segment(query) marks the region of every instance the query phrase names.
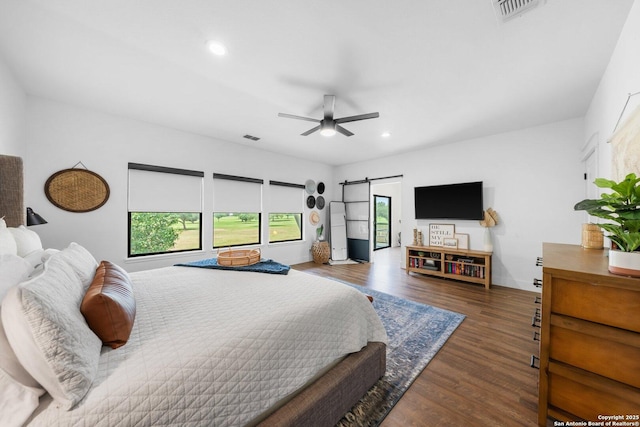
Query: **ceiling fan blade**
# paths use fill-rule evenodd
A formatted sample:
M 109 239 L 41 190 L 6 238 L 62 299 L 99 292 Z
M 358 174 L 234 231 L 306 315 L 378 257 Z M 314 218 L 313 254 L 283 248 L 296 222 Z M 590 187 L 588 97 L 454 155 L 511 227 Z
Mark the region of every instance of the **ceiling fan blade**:
M 343 123 L 356 121 L 370 119 L 376 118 L 380 117 L 378 112 L 373 112 L 375 113 L 370 113 L 352 116 L 344 117 L 336 119 L 335 120 L 336 123 Z
M 334 111 L 335 107 L 335 96 L 333 95 L 324 95 L 324 102 L 323 106 L 324 114 L 324 119 L 327 120 L 333 120 Z
M 301 136 L 307 136 L 316 131 L 320 130 L 321 126 L 319 125 L 301 134 Z
M 335 127 L 336 131 L 348 137 L 353 135 L 355 134 L 351 132 L 343 127 L 339 125 L 336 125 Z
M 309 121 L 315 122 L 318 123 L 321 121 L 317 119 L 300 116 L 290 114 L 282 113 L 278 113 L 279 118 L 280 117 L 294 119 Z

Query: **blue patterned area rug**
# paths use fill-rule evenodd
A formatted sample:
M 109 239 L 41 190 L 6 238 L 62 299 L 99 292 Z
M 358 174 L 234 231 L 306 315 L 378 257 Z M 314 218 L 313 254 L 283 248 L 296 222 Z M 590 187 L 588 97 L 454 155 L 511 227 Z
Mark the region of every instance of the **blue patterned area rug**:
M 343 427 L 378 426 L 414 381 L 461 323 L 465 316 L 461 314 L 403 299 L 360 286 L 348 284 L 364 293 L 374 297 L 373 306 L 380 317 L 387 331 L 389 342 L 387 348 L 387 366 L 386 373 L 336 426 Z

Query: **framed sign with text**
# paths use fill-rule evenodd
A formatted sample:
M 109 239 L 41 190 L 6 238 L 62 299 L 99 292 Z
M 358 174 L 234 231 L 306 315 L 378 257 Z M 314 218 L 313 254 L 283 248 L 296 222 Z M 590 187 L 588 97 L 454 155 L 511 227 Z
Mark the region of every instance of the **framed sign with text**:
M 455 238 L 455 226 L 452 224 L 429 224 L 429 246 L 443 246 L 444 242 L 444 239 Z

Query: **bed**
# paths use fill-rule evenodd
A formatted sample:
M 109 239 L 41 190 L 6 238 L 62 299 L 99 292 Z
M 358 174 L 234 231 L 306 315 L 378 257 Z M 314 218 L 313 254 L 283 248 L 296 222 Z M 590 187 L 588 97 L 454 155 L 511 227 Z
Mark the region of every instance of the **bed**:
M 42 249 L 36 234 L 21 226 L 21 217 L 15 223 L 5 223 L 26 247 L 21 256 L 0 255 L 0 261 L 10 258 L 25 270 L 17 285 L 6 288 L 8 279 L 4 274 L 0 338 L 0 414 L 13 413 L 13 425 L 106 425 L 209 425 L 224 426 L 265 425 L 334 425 L 385 372 L 386 331 L 366 296 L 350 286 L 292 270 L 286 275 L 214 270 L 175 266 L 129 274 L 108 260 L 99 262 L 77 242 L 59 250 Z M 84 306 L 89 302 L 100 301 L 98 319 Z M 21 200 L 11 202 L 13 211 L 25 212 Z M 0 172 L 7 167 L 0 155 Z M 9 208 L 0 204 L 0 215 Z

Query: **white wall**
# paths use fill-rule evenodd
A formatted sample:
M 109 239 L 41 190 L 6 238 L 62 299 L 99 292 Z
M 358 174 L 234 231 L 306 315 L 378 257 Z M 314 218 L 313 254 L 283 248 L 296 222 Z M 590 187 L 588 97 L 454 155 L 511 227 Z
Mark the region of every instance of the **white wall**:
M 489 137 L 429 148 L 374 161 L 339 167 L 332 170 L 327 166 L 226 143 L 209 138 L 34 98 L 27 99 L 0 58 L 0 153 L 26 157 L 26 202 L 50 222 L 37 228 L 46 246 L 61 247 L 73 240 L 86 244 L 98 258 L 110 259 L 121 264 L 126 255 L 126 166 L 129 161 L 204 170 L 209 178 L 212 171 L 303 183 L 308 178 L 328 183 L 325 200 L 340 200 L 340 181 L 404 174 L 402 196 L 402 230 L 404 245 L 416 225 L 426 231 L 429 222 L 413 220 L 413 186 L 481 180 L 485 181 L 485 207 L 493 207 L 500 214 L 500 224 L 492 230 L 494 238 L 494 283 L 532 290 L 531 280 L 540 274 L 534 262 L 544 240 L 579 244 L 581 215 L 573 211 L 573 204 L 584 196 L 582 156 L 591 147 L 597 150 L 599 177 L 610 174 L 610 148 L 607 142 L 629 94 L 640 90 L 640 2 L 635 2 L 609 64 L 584 120 L 576 119 Z M 60 210 L 49 203 L 43 193 L 44 181 L 55 171 L 73 166 L 78 160 L 102 175 L 111 185 L 111 200 L 94 213 L 74 214 Z M 310 260 L 308 248 L 314 236 L 312 227 L 307 227 L 307 243 L 265 247 L 265 255 L 290 263 Z M 457 221 L 457 232 L 469 233 L 471 248 L 481 249 L 483 229 L 474 221 Z M 199 254 L 154 262 L 126 264 L 128 270 L 148 268 L 203 256 Z M 210 224 L 205 222 L 204 245 L 210 247 Z M 205 204 L 210 204 L 210 183 L 207 179 Z M 181 145 L 189 146 L 188 153 L 180 152 Z M 25 103 L 28 109 L 25 120 Z
M 211 213 L 213 172 L 288 182 L 304 184 L 307 179 L 331 183 L 331 167 L 253 148 L 229 143 L 164 127 L 58 103 L 29 96 L 27 104 L 27 154 L 24 162 L 28 178 L 25 183 L 25 201 L 49 222 L 33 229 L 41 235 L 45 247 L 61 248 L 75 241 L 87 247 L 98 260 L 106 259 L 121 265 L 130 271 L 159 267 L 189 260 L 211 257 L 212 235 Z M 203 253 L 162 256 L 126 261 L 127 249 L 127 162 L 132 162 L 205 171 L 203 227 Z M 57 208 L 47 200 L 43 190 L 47 178 L 56 171 L 72 167 L 81 161 L 89 169 L 101 175 L 110 185 L 110 199 L 103 207 L 89 213 L 72 213 Z M 311 261 L 310 246 L 315 237 L 315 228 L 310 225 L 308 219 L 309 210 L 305 208 L 305 241 L 262 246 L 262 255 L 289 264 Z M 325 193 L 326 200 L 332 200 L 331 187 Z M 263 196 L 268 201 L 268 185 L 264 185 Z M 263 226 L 263 241 L 267 241 L 267 229 Z M 320 211 L 323 223 L 326 210 Z
M 607 68 L 601 80 L 597 91 L 593 98 L 585 118 L 585 141 L 591 141 L 590 146 L 594 145 L 598 153 L 598 176 L 602 177 L 611 178 L 611 147 L 606 141 L 610 138 L 630 93 L 640 92 L 640 1 L 635 1 L 631 9 L 626 22 Z M 632 106 L 640 105 L 640 93 L 630 100 L 629 108 L 624 114 L 628 113 Z M 586 151 L 592 147 L 585 147 Z
M 11 72 L 2 58 L 0 56 L 0 154 L 2 154 L 25 157 L 24 144 L 25 116 L 26 102 L 26 95 L 15 79 Z
M 478 181 L 484 181 L 484 208 L 493 207 L 500 216 L 500 224 L 491 230 L 494 242 L 493 284 L 536 291 L 532 284 L 533 278 L 542 276 L 539 267 L 535 267 L 535 259 L 542 253 L 542 243 L 546 241 L 579 244 L 581 233 L 581 215 L 573 210 L 574 204 L 583 198 L 584 190 L 580 145 L 583 140 L 583 119 L 574 119 L 533 128 L 409 152 L 391 157 L 339 167 L 334 170 L 334 192 L 342 181 L 402 174 L 402 225 L 403 247 L 408 244 L 414 227 L 419 227 L 428 237 L 428 223 L 437 221 L 415 221 L 413 187 L 418 186 Z M 457 232 L 470 234 L 470 249 L 483 249 L 483 228 L 475 221 L 446 221 L 455 224 Z

